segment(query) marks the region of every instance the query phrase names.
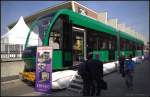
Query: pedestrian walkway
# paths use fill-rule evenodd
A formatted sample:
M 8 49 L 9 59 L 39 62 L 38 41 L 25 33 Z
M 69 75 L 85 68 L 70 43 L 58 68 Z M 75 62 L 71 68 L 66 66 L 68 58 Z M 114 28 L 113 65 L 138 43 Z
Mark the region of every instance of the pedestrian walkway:
M 144 96 L 142 97 L 149 96 L 150 94 L 150 75 L 149 77 L 150 71 L 150 64 L 148 60 L 146 61 L 144 61 L 143 64 L 137 64 L 135 69 L 134 80 L 133 82 L 134 84 L 133 90 L 128 90 L 125 84 L 125 81 L 119 73 L 120 72 L 116 72 L 108 75 L 104 77 L 104 80 L 106 80 L 108 84 L 108 90 L 102 90 L 102 96 L 137 96 L 135 97 L 140 96 Z M 79 96 L 82 94 L 70 91 L 67 89 L 65 90 L 60 91 L 56 92 L 53 92 L 52 95 L 55 96 Z
M 134 90 L 128 90 L 125 84 L 125 82 L 124 78 L 121 77 L 118 72 L 115 73 L 107 76 L 106 78 L 105 76 L 105 79 L 108 83 L 108 89 L 107 91 L 103 91 L 102 94 L 102 95 L 107 96 L 146 96 L 150 95 L 149 92 L 150 94 L 150 75 L 149 77 L 150 71 L 150 66 L 148 61 L 144 61 L 146 62 L 143 62 L 143 64 L 137 64 L 136 68 L 135 69 L 133 84 L 134 84 L 133 89 Z

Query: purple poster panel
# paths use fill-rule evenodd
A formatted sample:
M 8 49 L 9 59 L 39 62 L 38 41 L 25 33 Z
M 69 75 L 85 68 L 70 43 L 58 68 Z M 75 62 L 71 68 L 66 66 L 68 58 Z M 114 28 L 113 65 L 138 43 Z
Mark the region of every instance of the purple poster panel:
M 51 93 L 52 81 L 52 55 L 53 51 L 52 47 L 37 47 L 36 62 L 36 85 L 35 87 L 36 91 L 40 92 L 49 93 L 49 94 Z

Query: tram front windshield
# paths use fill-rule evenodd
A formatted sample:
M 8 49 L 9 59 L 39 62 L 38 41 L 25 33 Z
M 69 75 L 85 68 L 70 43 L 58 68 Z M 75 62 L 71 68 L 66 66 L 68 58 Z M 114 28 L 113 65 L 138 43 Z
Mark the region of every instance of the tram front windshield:
M 35 26 L 34 24 L 33 30 L 32 30 L 28 40 L 27 47 L 30 46 L 41 46 L 44 44 L 42 42 L 44 38 L 47 31 L 48 31 L 48 27 L 51 22 L 52 18 L 54 17 L 55 13 L 51 13 L 53 14 L 50 14 L 43 16 L 36 21 L 37 22 Z
M 26 70 L 24 71 L 35 71 L 35 60 L 33 60 L 36 56 L 36 50 L 37 46 L 42 46 L 43 44 L 42 42 L 45 36 L 45 34 L 48 30 L 48 27 L 51 21 L 54 16 L 54 14 L 49 14 L 47 15 L 46 15 L 40 18 L 36 21 L 36 25 L 34 25 L 33 30 L 32 30 L 28 39 L 27 47 L 25 48 L 23 54 L 22 53 L 22 58 L 23 58 L 26 64 L 24 69 Z M 30 59 L 27 58 L 32 58 Z

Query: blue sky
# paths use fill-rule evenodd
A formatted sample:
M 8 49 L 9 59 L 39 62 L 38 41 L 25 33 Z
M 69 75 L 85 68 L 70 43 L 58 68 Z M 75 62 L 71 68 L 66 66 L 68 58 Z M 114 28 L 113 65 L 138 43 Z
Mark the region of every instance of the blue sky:
M 108 18 L 117 18 L 120 23 L 124 23 L 128 26 L 130 26 L 136 31 L 144 34 L 148 41 L 149 37 L 149 1 L 78 1 L 79 3 L 84 5 L 96 11 L 96 12 L 107 11 L 108 13 Z M 7 32 L 7 25 L 12 24 L 10 23 L 14 22 L 19 19 L 20 16 L 27 16 L 39 11 L 39 10 L 47 8 L 63 2 L 64 1 L 1 1 L 1 33 L 2 35 Z

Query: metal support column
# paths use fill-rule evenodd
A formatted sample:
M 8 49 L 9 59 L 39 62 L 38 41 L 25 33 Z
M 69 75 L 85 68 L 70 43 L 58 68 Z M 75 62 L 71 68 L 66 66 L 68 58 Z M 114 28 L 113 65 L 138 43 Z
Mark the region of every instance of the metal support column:
M 120 58 L 120 37 L 119 37 L 120 36 L 119 33 L 121 32 L 119 30 L 117 31 L 117 51 L 118 51 L 118 57 L 117 57 L 119 59 Z M 119 60 L 118 61 L 119 61 Z

